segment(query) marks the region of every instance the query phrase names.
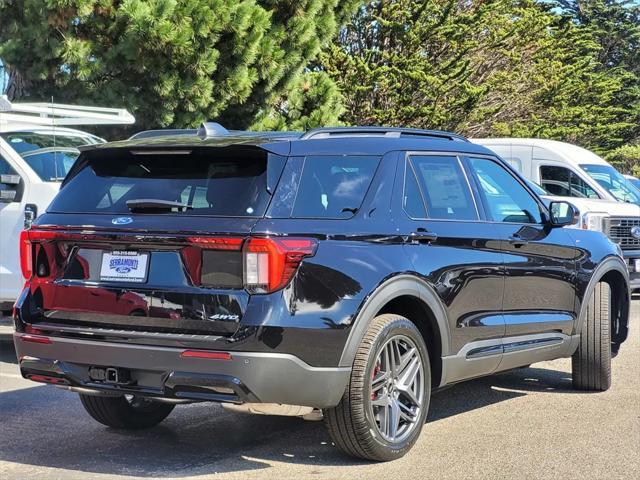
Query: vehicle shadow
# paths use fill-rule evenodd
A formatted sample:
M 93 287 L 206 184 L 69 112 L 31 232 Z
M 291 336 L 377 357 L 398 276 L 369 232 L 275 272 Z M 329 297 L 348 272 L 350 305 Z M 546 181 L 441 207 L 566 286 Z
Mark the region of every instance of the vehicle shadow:
M 69 470 L 79 475 L 105 473 L 134 477 L 184 477 L 226 472 L 238 472 L 268 468 L 274 462 L 288 462 L 312 466 L 337 465 L 356 465 L 364 463 L 346 456 L 336 449 L 321 422 L 306 422 L 297 418 L 258 416 L 226 412 L 219 406 L 211 404 L 179 405 L 168 419 L 158 427 L 144 431 L 125 432 L 103 427 L 88 417 L 75 394 L 44 385 L 0 393 L 0 410 L 2 414 L 2 427 L 0 431 L 0 460 L 31 466 L 49 467 Z M 564 372 L 534 368 L 528 368 L 463 383 L 435 393 L 432 398 L 428 422 L 436 422 L 494 404 L 537 392 L 569 392 L 571 376 Z

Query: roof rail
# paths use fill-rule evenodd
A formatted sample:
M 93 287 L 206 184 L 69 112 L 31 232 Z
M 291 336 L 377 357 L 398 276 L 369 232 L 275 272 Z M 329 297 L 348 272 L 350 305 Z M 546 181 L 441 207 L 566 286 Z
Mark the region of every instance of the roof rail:
M 323 127 L 310 130 L 301 136 L 300 139 L 318 139 L 345 136 L 382 136 L 395 138 L 406 137 L 426 137 L 444 139 L 454 141 L 469 141 L 464 137 L 454 133 L 436 130 L 427 130 L 410 128 L 390 127 Z
M 125 109 L 83 106 L 49 103 L 11 103 L 6 96 L 0 96 L 0 128 L 10 124 L 18 124 L 28 126 L 50 126 L 105 125 L 125 125 L 135 123 L 135 118 Z

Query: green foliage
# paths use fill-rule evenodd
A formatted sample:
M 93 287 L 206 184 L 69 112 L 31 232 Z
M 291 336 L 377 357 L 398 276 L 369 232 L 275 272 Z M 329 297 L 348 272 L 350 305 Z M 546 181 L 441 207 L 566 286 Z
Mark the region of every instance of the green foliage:
M 288 1 L 262 0 L 0 0 L 0 56 L 9 68 L 11 82 L 9 93 L 13 98 L 48 100 L 53 96 L 57 102 L 77 102 L 130 108 L 137 117 L 136 128 L 180 127 L 193 126 L 206 119 L 217 120 L 229 127 L 244 128 L 251 126 L 257 116 L 282 103 L 282 97 L 297 98 L 305 68 L 337 30 L 336 18 L 344 18 L 355 1 L 319 0 Z M 291 124 L 286 114 L 289 110 L 278 109 L 282 127 L 301 121 L 298 117 Z M 294 108 L 296 115 L 307 117 L 309 122 L 326 117 L 307 114 Z
M 7 72 L 9 97 L 114 106 L 125 105 L 137 115 L 136 129 L 193 126 L 206 119 L 216 120 L 231 128 L 272 129 L 303 129 L 340 123 L 397 125 L 455 130 L 470 136 L 528 136 L 558 139 L 576 143 L 606 155 L 628 172 L 637 164 L 637 146 L 640 142 L 640 3 L 634 0 L 300 0 L 0 0 L 0 54 Z
M 606 160 L 622 173 L 630 174 L 640 178 L 640 145 L 626 145 L 609 152 L 606 156 Z
M 617 80 L 620 87 L 615 93 L 611 103 L 622 106 L 616 118 L 625 125 L 620 131 L 620 138 L 613 138 L 601 147 L 608 147 L 622 143 L 628 139 L 640 139 L 640 3 L 636 0 L 557 0 L 557 4 L 562 10 L 563 15 L 591 38 L 598 46 L 595 55 L 597 61 L 595 68 L 600 72 Z
M 526 0 L 496 0 L 465 2 L 454 0 L 379 0 L 368 2 L 355 13 L 334 44 L 321 55 L 322 64 L 341 89 L 346 110 L 343 118 L 347 123 L 401 125 L 455 130 L 471 136 L 529 136 L 562 139 L 600 151 L 618 146 L 634 137 L 638 124 L 637 96 L 640 92 L 635 74 L 637 49 L 621 46 L 619 54 L 610 53 L 617 46 L 602 44 L 608 36 L 596 33 L 614 28 L 605 24 L 606 14 L 592 20 L 598 27 L 588 27 L 566 8 L 560 11 L 551 4 Z M 615 28 L 639 28 L 637 18 Z M 627 37 L 623 32 L 617 38 Z
M 325 72 L 307 72 L 298 78 L 287 92 L 272 103 L 271 107 L 260 112 L 252 127 L 255 130 L 308 130 L 317 126 L 340 125 L 339 117 L 343 113 L 342 98 L 336 85 Z

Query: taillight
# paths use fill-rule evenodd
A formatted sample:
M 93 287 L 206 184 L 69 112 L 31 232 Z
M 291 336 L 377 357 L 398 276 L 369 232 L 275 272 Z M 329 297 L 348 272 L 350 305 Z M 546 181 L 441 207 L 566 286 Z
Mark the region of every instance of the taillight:
M 32 244 L 29 237 L 29 230 L 23 230 L 20 235 L 20 264 L 23 277 L 28 280 L 30 279 L 33 273 L 33 249 Z
M 26 280 L 30 280 L 34 273 L 34 244 L 55 240 L 64 239 L 72 239 L 74 235 L 64 234 L 59 232 L 33 229 L 23 230 L 20 236 L 20 263 L 23 276 Z
M 243 242 L 243 238 L 235 237 L 188 237 L 187 240 L 190 244 L 204 249 L 223 250 L 240 250 Z
M 303 258 L 314 255 L 317 247 L 317 240 L 306 238 L 250 238 L 244 245 L 244 280 L 245 288 L 252 293 L 270 293 L 287 285 L 296 271 Z

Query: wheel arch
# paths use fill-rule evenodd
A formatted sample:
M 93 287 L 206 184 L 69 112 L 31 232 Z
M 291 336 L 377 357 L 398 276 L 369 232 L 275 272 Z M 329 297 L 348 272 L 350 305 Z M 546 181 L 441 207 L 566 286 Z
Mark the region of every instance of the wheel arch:
M 414 275 L 408 274 L 402 274 L 388 279 L 378 286 L 375 291 L 364 300 L 357 313 L 340 359 L 340 366 L 352 366 L 358 348 L 370 321 L 378 315 L 385 313 L 393 313 L 406 317 L 415 324 L 420 331 L 428 347 L 432 371 L 432 383 L 437 386 L 440 384 L 442 369 L 442 357 L 449 354 L 450 342 L 446 310 L 435 291 L 429 284 Z
M 611 291 L 611 330 L 612 352 L 615 355 L 619 349 L 621 344 L 625 341 L 628 335 L 628 326 L 630 306 L 630 295 L 628 273 L 625 263 L 618 257 L 611 256 L 605 259 L 597 266 L 584 292 L 580 306 L 579 319 L 576 325 L 575 334 L 580 334 L 586 313 L 588 300 L 593 293 L 597 284 L 601 282 L 607 283 L 610 287 Z

